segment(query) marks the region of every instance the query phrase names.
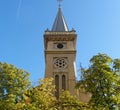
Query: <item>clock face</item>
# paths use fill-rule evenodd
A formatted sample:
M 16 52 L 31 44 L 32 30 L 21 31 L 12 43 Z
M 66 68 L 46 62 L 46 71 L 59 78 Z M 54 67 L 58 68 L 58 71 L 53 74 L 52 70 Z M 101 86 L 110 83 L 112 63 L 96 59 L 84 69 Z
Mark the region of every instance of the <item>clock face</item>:
M 62 43 L 58 43 L 60 44 L 57 44 L 57 48 L 62 49 L 64 47 Z

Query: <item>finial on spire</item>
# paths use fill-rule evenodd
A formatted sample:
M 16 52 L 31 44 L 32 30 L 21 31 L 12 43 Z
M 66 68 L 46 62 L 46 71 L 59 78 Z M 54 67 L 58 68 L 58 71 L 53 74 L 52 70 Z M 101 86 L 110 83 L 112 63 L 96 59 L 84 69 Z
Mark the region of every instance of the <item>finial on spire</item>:
M 64 0 L 57 0 L 59 3 L 59 8 L 61 6 L 61 2 Z

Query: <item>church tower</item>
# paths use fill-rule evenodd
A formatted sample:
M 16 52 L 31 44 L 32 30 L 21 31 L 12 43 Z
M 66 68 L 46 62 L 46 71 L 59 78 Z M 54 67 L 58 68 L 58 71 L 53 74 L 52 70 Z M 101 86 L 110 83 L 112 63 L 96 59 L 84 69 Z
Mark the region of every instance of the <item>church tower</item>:
M 59 97 L 59 93 L 63 90 L 68 90 L 72 95 L 76 95 L 75 87 L 76 81 L 76 69 L 75 65 L 76 55 L 76 40 L 77 36 L 75 30 L 73 30 L 69 31 L 68 27 L 62 12 L 61 6 L 59 6 L 56 18 L 53 25 L 52 30 L 48 30 L 48 28 L 45 32 L 44 35 L 45 59 L 46 66 L 45 71 L 45 78 L 50 78 L 51 76 L 54 80 L 54 84 L 56 85 L 56 94 L 55 92 L 56 97 Z

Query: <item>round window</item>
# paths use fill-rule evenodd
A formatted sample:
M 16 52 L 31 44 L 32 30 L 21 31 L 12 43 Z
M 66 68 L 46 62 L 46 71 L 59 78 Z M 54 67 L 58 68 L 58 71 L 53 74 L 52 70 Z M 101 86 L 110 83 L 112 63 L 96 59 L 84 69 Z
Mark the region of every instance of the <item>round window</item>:
M 67 67 L 67 63 L 66 59 L 62 58 L 57 58 L 54 62 L 54 66 L 59 69 L 63 69 Z
M 57 48 L 62 49 L 63 48 L 63 44 L 59 43 L 58 45 L 57 43 Z

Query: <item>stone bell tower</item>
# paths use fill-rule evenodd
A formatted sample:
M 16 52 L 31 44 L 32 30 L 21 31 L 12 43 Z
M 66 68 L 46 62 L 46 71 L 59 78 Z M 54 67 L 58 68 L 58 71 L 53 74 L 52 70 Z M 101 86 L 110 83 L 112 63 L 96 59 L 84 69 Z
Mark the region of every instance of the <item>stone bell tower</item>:
M 46 66 L 45 71 L 45 78 L 47 78 L 51 77 L 54 79 L 54 83 L 56 86 L 56 94 L 55 92 L 56 97 L 59 97 L 59 93 L 63 90 L 67 90 L 73 95 L 77 94 L 76 93 L 75 89 L 76 79 L 76 69 L 75 65 L 76 55 L 76 40 L 77 36 L 75 30 L 73 30 L 69 31 L 68 27 L 64 18 L 62 11 L 61 6 L 59 6 L 57 15 L 53 25 L 52 30 L 46 30 L 44 34 L 44 35 L 45 59 Z

